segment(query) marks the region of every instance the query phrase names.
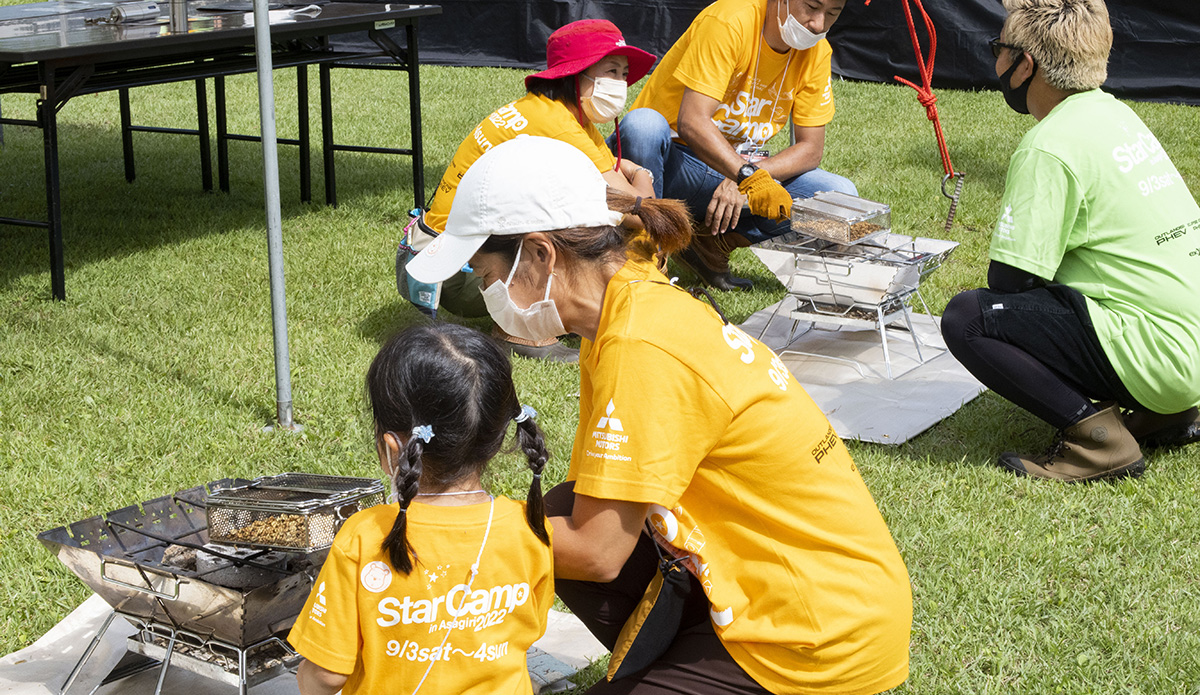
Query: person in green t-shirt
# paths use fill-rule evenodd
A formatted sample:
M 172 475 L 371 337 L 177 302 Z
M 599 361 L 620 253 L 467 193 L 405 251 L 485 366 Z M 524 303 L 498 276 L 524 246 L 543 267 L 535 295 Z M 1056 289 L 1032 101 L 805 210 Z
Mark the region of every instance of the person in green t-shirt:
M 1008 13 L 1000 37 L 990 43 L 1007 105 L 1037 119 L 1010 159 L 1001 213 L 991 240 L 987 288 L 963 292 L 951 300 L 943 315 L 942 332 L 953 355 L 985 385 L 1059 429 L 1053 445 L 1041 455 L 1001 454 L 997 464 L 1019 474 L 1074 482 L 1142 474 L 1145 464 L 1141 447 L 1176 446 L 1200 440 L 1200 208 L 1161 144 L 1131 109 L 1101 90 L 1113 37 L 1104 0 L 1003 0 Z

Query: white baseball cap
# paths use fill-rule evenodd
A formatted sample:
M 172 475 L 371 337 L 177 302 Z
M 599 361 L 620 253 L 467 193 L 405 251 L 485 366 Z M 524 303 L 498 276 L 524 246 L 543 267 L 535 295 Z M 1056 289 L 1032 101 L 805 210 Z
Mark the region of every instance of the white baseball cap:
M 555 139 L 535 136 L 519 136 L 487 150 L 468 170 L 459 183 L 444 231 L 406 265 L 407 273 L 419 282 L 432 283 L 444 281 L 460 270 L 492 235 L 508 235 L 620 224 L 623 214 L 607 208 L 606 183 L 593 162 L 580 149 Z

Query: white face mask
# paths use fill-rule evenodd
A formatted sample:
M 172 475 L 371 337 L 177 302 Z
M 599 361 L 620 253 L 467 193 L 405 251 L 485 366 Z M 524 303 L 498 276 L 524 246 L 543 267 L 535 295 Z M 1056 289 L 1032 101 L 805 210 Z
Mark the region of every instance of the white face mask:
M 592 96 L 581 98 L 581 106 L 588 119 L 594 123 L 606 123 L 615 119 L 625 107 L 627 98 L 627 83 L 623 80 L 605 77 L 592 78 L 586 75 L 581 76 L 594 82 Z
M 548 278 L 545 298 L 525 309 L 518 307 L 512 300 L 509 294 L 508 287 L 514 276 L 521 256 L 522 244 L 518 248 L 511 271 L 506 281 L 493 283 L 481 293 L 489 314 L 501 329 L 511 335 L 528 340 L 539 341 L 550 340 L 567 333 L 559 315 L 554 301 L 549 298 L 553 274 Z
M 814 34 L 803 25 L 790 14 L 790 7 L 785 5 L 785 12 L 787 12 L 787 18 L 785 22 L 780 22 L 779 27 L 782 38 L 789 47 L 796 50 L 806 50 L 815 46 L 821 39 L 825 38 L 827 31 L 820 34 Z

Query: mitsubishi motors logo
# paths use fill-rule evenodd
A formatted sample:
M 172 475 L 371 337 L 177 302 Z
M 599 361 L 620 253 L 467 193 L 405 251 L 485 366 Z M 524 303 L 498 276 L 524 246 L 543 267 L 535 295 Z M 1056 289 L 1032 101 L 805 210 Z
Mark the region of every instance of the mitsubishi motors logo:
M 997 234 L 999 238 L 1007 240 L 1013 240 L 1012 234 L 1015 228 L 1015 221 L 1012 215 L 1013 209 L 1011 205 L 1006 205 L 1005 209 L 1000 218 L 997 228 Z
M 611 398 L 606 409 L 605 415 L 600 417 L 596 426 L 598 430 L 607 428 L 616 431 L 623 431 L 623 427 L 619 419 L 612 416 L 615 409 L 614 401 Z
M 310 610 L 309 618 L 313 621 L 323 626 L 327 625 L 322 621 L 328 609 L 326 599 L 324 592 L 326 587 L 325 582 L 321 582 L 317 589 L 316 599 L 313 603 Z

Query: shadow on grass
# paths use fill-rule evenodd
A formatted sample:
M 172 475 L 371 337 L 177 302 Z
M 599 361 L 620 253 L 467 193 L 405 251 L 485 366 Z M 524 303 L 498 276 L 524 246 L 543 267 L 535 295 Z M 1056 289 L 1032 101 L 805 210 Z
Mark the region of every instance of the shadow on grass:
M 134 140 L 137 176 L 132 183 L 125 182 L 118 125 L 60 124 L 60 181 L 64 255 L 68 297 L 71 292 L 71 272 L 82 266 L 208 235 L 265 226 L 261 160 L 257 144 L 234 142 L 230 146 L 231 193 L 202 192 L 196 139 L 138 133 Z M 0 215 L 45 221 L 46 213 L 41 135 L 35 128 L 6 128 L 3 164 L 8 179 L 0 193 Z M 393 196 L 412 201 L 412 168 L 408 157 L 339 152 L 336 156 L 339 205 L 348 207 L 366 199 Z M 6 262 L 0 266 L 0 289 L 7 289 L 26 275 L 47 273 L 49 266 L 48 236 L 46 230 L 0 225 L 0 237 L 6 248 Z M 283 146 L 279 156 L 281 212 L 284 221 L 299 217 L 325 205 L 320 149 L 313 150 L 312 204 L 300 202 L 297 147 Z M 434 166 L 425 166 L 427 188 L 442 175 Z M 48 284 L 42 296 L 50 298 Z
M 1034 416 L 991 392 L 987 391 L 917 437 L 897 446 L 860 444 L 904 459 L 915 466 L 941 466 L 961 463 L 978 467 L 992 467 L 1001 452 L 1038 453 L 1050 443 L 1053 432 L 1051 427 Z
M 406 327 L 430 320 L 408 302 L 397 299 L 389 304 L 381 305 L 361 320 L 356 327 L 358 335 L 377 344 L 381 345 L 390 337 Z
M 362 319 L 357 326 L 357 332 L 360 337 L 381 345 L 392 336 L 407 327 L 432 320 L 405 300 L 398 299 L 390 303 L 379 307 Z M 451 322 L 470 327 L 490 335 L 492 326 L 491 318 L 463 318 L 444 310 L 439 310 L 437 320 Z
M 145 373 L 147 377 L 154 379 L 166 378 L 179 384 L 215 404 L 232 406 L 246 414 L 248 422 L 274 423 L 277 415 L 273 403 L 269 403 L 264 400 L 247 400 L 239 396 L 236 391 L 214 389 L 178 368 L 166 363 L 132 353 L 115 346 L 106 339 L 88 336 L 80 333 L 81 343 L 90 345 L 95 354 L 109 356 L 120 362 L 136 367 Z

